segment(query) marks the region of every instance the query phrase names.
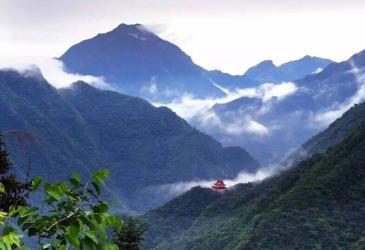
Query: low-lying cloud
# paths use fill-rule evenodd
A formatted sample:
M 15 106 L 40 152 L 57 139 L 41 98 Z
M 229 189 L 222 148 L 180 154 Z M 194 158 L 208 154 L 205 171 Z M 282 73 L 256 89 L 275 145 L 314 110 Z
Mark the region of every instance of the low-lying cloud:
M 345 102 L 341 103 L 334 108 L 327 111 L 321 112 L 314 116 L 314 122 L 318 124 L 323 127 L 327 126 L 341 116 L 352 107 L 357 104 L 359 104 L 365 101 L 365 70 L 357 67 L 353 61 L 350 61 L 352 69 L 346 73 L 350 74 L 354 74 L 358 88 L 357 92 L 352 96 L 346 99 Z
M 206 188 L 211 188 L 214 183 L 215 183 L 216 179 L 211 179 L 209 180 L 197 180 L 185 182 L 180 182 L 162 185 L 155 188 L 156 192 L 167 195 L 167 196 L 172 197 L 179 195 L 189 190 L 194 187 L 198 186 Z M 258 182 L 263 180 L 268 177 L 273 175 L 275 171 L 271 168 L 266 169 L 260 169 L 255 173 L 240 172 L 235 178 L 231 179 L 225 179 L 224 181 L 228 189 L 233 188 L 237 184 L 243 183 Z
M 196 98 L 190 94 L 184 94 L 180 97 L 175 99 L 171 102 L 167 103 L 154 103 L 155 106 L 167 106 L 183 118 L 198 124 L 201 128 L 219 130 L 230 135 L 239 135 L 245 133 L 261 136 L 267 135 L 269 132 L 269 128 L 254 118 L 257 115 L 263 114 L 269 111 L 272 100 L 279 101 L 295 93 L 298 89 L 294 83 L 290 82 L 284 82 L 280 84 L 265 83 L 255 88 L 247 88 L 230 90 L 222 87 L 216 83 L 213 84 L 224 91 L 226 95 L 220 98 Z M 216 104 L 225 104 L 242 97 L 255 98 L 260 100 L 263 104 L 260 110 L 255 110 L 255 114 L 251 114 L 246 112 L 242 114 L 232 114 L 235 118 L 227 120 L 222 120 L 211 108 Z
M 31 63 L 23 62 L 19 62 L 14 61 L 12 62 L 0 63 L 0 69 L 12 69 L 16 70 L 21 73 L 26 74 L 30 74 L 30 72 L 39 73 L 38 69 L 40 70 L 44 78 L 52 85 L 57 88 L 68 87 L 73 83 L 81 80 L 86 82 L 98 88 L 103 89 L 114 89 L 110 84 L 106 83 L 102 77 L 97 77 L 89 75 L 74 74 L 66 72 L 64 66 L 62 62 L 56 59 L 51 58 L 49 59 L 40 59 L 32 60 Z

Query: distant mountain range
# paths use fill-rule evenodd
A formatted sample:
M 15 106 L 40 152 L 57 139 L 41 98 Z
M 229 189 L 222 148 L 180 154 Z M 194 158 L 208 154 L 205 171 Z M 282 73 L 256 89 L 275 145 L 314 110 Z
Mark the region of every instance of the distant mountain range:
M 32 159 L 32 175 L 43 175 L 47 181 L 52 181 L 67 177 L 74 171 L 81 172 L 82 176 L 86 176 L 93 170 L 106 167 L 110 170 L 111 177 L 107 184 L 107 190 L 118 202 L 116 208 L 137 211 L 144 211 L 172 198 L 153 191 L 161 185 L 196 179 L 231 178 L 241 171 L 255 172 L 259 165 L 244 149 L 237 147 L 223 147 L 217 141 L 193 128 L 166 107 L 156 108 L 142 99 L 121 94 L 116 92 L 99 90 L 83 82 L 77 82 L 69 88 L 57 90 L 48 83 L 39 72 L 25 72 L 21 74 L 14 71 L 0 71 L 0 131 L 15 130 L 24 130 L 32 132 L 36 138 L 36 143 L 30 147 Z M 19 173 L 25 168 L 27 160 L 22 147 L 6 137 L 12 159 Z
M 168 103 L 173 100 L 177 100 L 185 94 L 201 99 L 223 97 L 238 89 L 257 88 L 262 84 L 267 82 L 277 84 L 282 82 L 295 81 L 304 77 L 314 75 L 307 81 L 313 82 L 317 73 L 333 62 L 331 60 L 308 56 L 276 66 L 270 60 L 264 61 L 248 70 L 242 75 L 232 75 L 216 70 L 209 71 L 195 64 L 188 55 L 175 45 L 158 37 L 141 24 L 130 25 L 122 24 L 111 31 L 81 42 L 71 47 L 59 58 L 65 65 L 66 70 L 70 72 L 103 77 L 116 90 L 130 95 L 142 97 L 156 103 Z M 260 99 L 243 97 L 230 103 L 215 105 L 211 111 L 223 122 L 225 127 L 250 126 L 239 121 L 241 119 L 254 119 L 253 124 L 269 130 L 268 140 L 250 134 L 234 135 L 210 125 L 200 123 L 201 118 L 189 114 L 189 122 L 203 131 L 213 136 L 226 145 L 240 145 L 247 149 L 261 161 L 265 164 L 277 163 L 291 150 L 293 150 L 322 128 L 310 127 L 303 127 L 310 121 L 302 122 L 302 118 L 307 120 L 308 112 L 315 112 L 312 107 L 314 102 L 313 98 L 320 93 L 334 91 L 320 84 L 304 83 L 299 92 L 284 101 L 272 99 L 263 103 Z M 256 111 L 264 109 L 269 105 L 273 109 L 258 116 Z M 342 97 L 333 96 L 329 104 L 343 101 Z M 355 91 L 345 92 L 337 94 L 348 97 Z M 199 112 L 198 116 L 209 116 Z M 330 106 L 324 106 L 317 105 L 324 109 Z M 282 124 L 283 120 L 287 120 L 287 124 Z M 303 93 L 300 97 L 296 97 L 299 93 Z
M 334 61 L 317 57 L 313 57 L 307 55 L 300 59 L 293 61 L 288 62 L 283 64 L 279 66 L 274 65 L 273 60 L 266 60 L 250 68 L 245 72 L 244 76 L 254 80 L 261 83 L 279 83 L 287 81 L 292 81 L 300 79 L 308 75 L 313 74 L 319 73 L 321 71 L 331 63 Z
M 145 247 L 149 249 L 245 249 L 365 249 L 364 235 L 365 221 L 365 118 L 362 105 L 352 109 L 323 133 L 316 137 L 317 141 L 330 135 L 334 136 L 334 141 L 342 138 L 341 142 L 326 151 L 300 163 L 296 166 L 265 180 L 260 183 L 240 184 L 221 194 L 209 189 L 197 187 L 178 197 L 161 207 L 147 213 L 141 218 L 150 225 L 149 230 L 146 236 Z M 320 152 L 332 144 L 324 140 Z M 307 145 L 312 143 L 313 138 Z
M 122 24 L 113 30 L 76 44 L 66 51 L 59 59 L 65 64 L 66 70 L 70 72 L 97 76 L 101 76 L 116 89 L 126 94 L 143 97 L 155 101 L 168 101 L 187 93 L 199 98 L 212 97 L 220 97 L 226 94 L 219 86 L 230 89 L 253 87 L 271 78 L 277 82 L 282 79 L 286 81 L 298 79 L 328 65 L 330 60 L 307 56 L 296 61 L 290 62 L 277 67 L 271 63 L 270 70 L 264 71 L 263 67 L 267 63 L 262 63 L 248 71 L 243 75 L 231 75 L 217 70 L 209 71 L 195 64 L 190 57 L 175 45 L 158 37 L 141 24 L 130 25 Z
M 248 126 L 246 120 L 253 122 L 266 130 L 264 135 L 251 133 L 231 134 L 221 129 L 213 127 L 207 128 L 199 123 L 199 117 L 191 120 L 192 124 L 212 135 L 220 141 L 227 141 L 229 145 L 241 145 L 265 165 L 281 161 L 289 152 L 294 151 L 302 144 L 317 133 L 323 130 L 333 121 L 355 104 L 365 100 L 364 90 L 365 86 L 365 50 L 356 54 L 347 60 L 339 63 L 331 63 L 319 73 L 309 75 L 292 83 L 293 92 L 281 98 L 276 97 L 275 94 L 280 94 L 280 87 L 276 90 L 268 98 L 244 96 L 228 103 L 214 105 L 210 111 L 210 116 L 215 116 L 227 127 L 231 124 L 237 124 L 241 126 Z

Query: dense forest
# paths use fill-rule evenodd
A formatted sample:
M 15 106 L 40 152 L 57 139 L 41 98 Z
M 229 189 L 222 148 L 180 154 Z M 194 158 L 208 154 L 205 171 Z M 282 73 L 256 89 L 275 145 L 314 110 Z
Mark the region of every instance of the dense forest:
M 68 88 L 57 89 L 50 85 L 40 72 L 29 72 L 22 74 L 13 70 L 0 70 L 0 131 L 15 130 L 30 131 L 35 138 L 32 144 L 28 142 L 25 149 L 9 137 L 5 136 L 14 164 L 14 170 L 21 174 L 26 174 L 27 156 L 28 151 L 32 156 L 32 175 L 41 175 L 48 181 L 56 181 L 58 177 L 65 179 L 73 170 L 77 170 L 83 178 L 101 167 L 107 167 L 111 174 L 108 183 L 108 194 L 118 202 L 117 208 L 122 211 L 144 212 L 151 208 L 162 204 L 171 197 L 151 191 L 151 187 L 183 181 L 189 181 L 194 178 L 209 179 L 221 177 L 234 178 L 240 171 L 255 172 L 260 165 L 245 149 L 238 147 L 224 147 L 218 141 L 194 128 L 168 108 L 164 107 L 157 108 L 141 98 L 129 96 L 113 91 L 100 90 L 84 82 L 77 82 Z
M 365 121 L 359 126 L 351 130 L 342 142 L 323 153 L 314 156 L 283 172 L 260 183 L 241 184 L 223 194 L 217 198 L 213 198 L 204 203 L 194 203 L 190 200 L 206 199 L 207 193 L 214 197 L 214 191 L 201 188 L 194 189 L 161 207 L 146 214 L 143 219 L 152 226 L 147 234 L 145 243 L 148 248 L 167 249 L 364 249 L 365 237 L 365 183 Z

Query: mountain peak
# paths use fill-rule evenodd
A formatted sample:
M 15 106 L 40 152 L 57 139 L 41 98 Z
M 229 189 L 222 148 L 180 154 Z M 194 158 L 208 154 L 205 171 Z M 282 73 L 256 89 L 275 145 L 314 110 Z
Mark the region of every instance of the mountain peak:
M 317 58 L 309 55 L 306 55 L 304 56 L 299 60 L 312 59 Z
M 264 67 L 262 66 L 269 67 L 276 67 L 272 60 L 265 60 L 256 65 L 256 66 L 260 66 Z
M 93 88 L 91 85 L 81 80 L 79 80 L 77 81 L 73 83 L 72 82 L 72 87 L 79 88 Z
M 365 63 L 365 50 L 361 51 L 357 53 L 350 57 L 349 62 L 353 63 L 355 67 L 364 67 Z
M 66 90 L 68 89 L 76 92 L 77 93 L 96 93 L 100 90 L 96 88 L 88 83 L 81 80 L 80 80 L 73 83 L 72 83 L 70 87 L 64 89 Z
M 130 34 L 142 34 L 146 35 L 147 34 L 152 35 L 153 33 L 149 31 L 146 27 L 141 24 L 138 23 L 134 24 L 128 24 L 122 23 L 114 29 L 111 31 L 114 32 Z
M 195 96 L 223 96 L 224 94 L 221 90 L 216 87 L 204 76 L 205 70 L 193 62 L 190 57 L 177 46 L 167 41 L 160 38 L 141 24 L 121 24 L 113 30 L 83 41 L 73 46 L 64 53 L 60 58 L 69 72 L 95 76 L 102 76 L 106 82 L 110 82 L 127 94 L 137 96 L 141 96 L 157 100 L 171 100 L 176 97 L 185 92 L 194 93 Z M 151 85 L 156 86 L 157 92 L 149 91 Z
M 273 62 L 272 60 L 265 60 L 248 69 L 244 74 L 245 75 L 250 78 L 255 79 L 257 75 L 259 75 L 266 71 L 271 70 L 276 68 L 276 66 Z

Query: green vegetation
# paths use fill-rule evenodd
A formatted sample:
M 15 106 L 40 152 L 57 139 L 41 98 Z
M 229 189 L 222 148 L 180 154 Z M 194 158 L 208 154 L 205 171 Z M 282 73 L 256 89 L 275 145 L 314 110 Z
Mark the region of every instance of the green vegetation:
M 145 233 L 147 229 L 147 225 L 143 224 L 140 223 L 137 219 L 130 217 L 126 222 L 122 228 L 121 230 L 117 231 L 114 232 L 114 238 L 113 240 L 118 247 L 123 250 L 139 250 L 141 241 L 143 241 L 144 237 L 144 233 Z
M 92 182 L 83 185 L 79 175 L 73 174 L 68 183 L 64 182 L 60 182 L 52 184 L 47 183 L 43 185 L 44 195 L 44 199 L 41 207 L 35 206 L 16 206 L 12 207 L 4 219 L 3 235 L 2 238 L 7 249 L 14 249 L 11 247 L 24 245 L 24 241 L 20 238 L 26 235 L 31 239 L 38 249 L 118 249 L 117 245 L 110 243 L 107 233 L 108 227 L 120 231 L 122 227 L 122 221 L 116 216 L 108 213 L 109 208 L 107 203 L 99 199 L 101 185 L 103 182 L 104 178 L 108 176 L 108 171 L 103 170 L 95 172 Z M 32 182 L 32 190 L 36 192 L 42 182 L 41 178 L 35 178 Z M 22 233 L 18 232 L 17 228 L 10 225 L 12 220 L 17 220 L 17 226 Z
M 356 105 L 346 112 L 343 116 L 339 118 L 334 122 L 324 131 L 316 135 L 309 140 L 304 144 L 296 151 L 287 158 L 282 164 L 285 167 L 289 167 L 295 165 L 304 160 L 316 154 L 321 153 L 333 146 L 341 142 L 350 130 L 360 125 L 364 119 L 365 115 L 365 103 L 361 103 Z
M 146 248 L 167 249 L 364 249 L 365 221 L 365 125 L 364 121 L 361 125 L 350 131 L 343 141 L 324 153 L 315 156 L 280 174 L 258 184 L 250 184 L 240 185 L 208 204 L 198 216 L 190 219 L 189 224 L 186 228 L 182 227 L 179 214 L 175 212 L 189 202 L 189 197 L 199 195 L 193 190 L 161 207 L 146 214 L 143 218 L 151 226 L 146 236 Z M 200 189 L 202 199 L 208 190 Z M 170 234 L 163 233 L 173 231 L 178 232 Z M 159 239 L 158 243 L 150 239 Z M 191 211 L 195 209 L 192 203 Z M 175 215 L 176 223 L 172 219 Z M 157 221 L 159 226 L 154 226 Z M 183 231 L 177 231 L 181 227 Z
M 18 182 L 14 174 L 6 175 L 10 168 L 9 157 L 0 135 L 0 171 L 2 175 L 0 186 L 0 250 L 23 249 L 52 249 L 56 250 L 81 249 L 109 250 L 128 249 L 138 250 L 140 242 L 146 229 L 145 225 L 137 224 L 135 220 L 129 219 L 125 226 L 119 217 L 109 213 L 109 206 L 107 202 L 102 200 L 101 193 L 105 178 L 109 176 L 109 171 L 105 169 L 96 171 L 89 182 L 83 184 L 81 176 L 74 172 L 67 182 L 46 183 L 42 184 L 42 177 L 36 177 L 25 184 Z M 29 193 L 43 197 L 41 205 L 30 205 L 27 199 Z
M 117 201 L 123 200 L 123 204 L 115 204 L 119 211 L 132 210 L 140 212 L 159 205 L 171 197 L 155 194 L 152 187 L 182 181 L 189 181 L 195 178 L 205 179 L 226 177 L 230 179 L 242 170 L 255 171 L 260 165 L 245 150 L 237 147 L 224 148 L 220 143 L 190 126 L 169 109 L 162 107 L 158 109 L 142 99 L 125 95 L 111 91 L 103 91 L 81 82 L 76 83 L 69 89 L 57 90 L 47 83 L 41 75 L 25 76 L 12 71 L 0 71 L 0 131 L 13 130 L 31 131 L 36 139 L 29 149 L 32 156 L 32 175 L 40 175 L 50 182 L 68 178 L 68 174 L 76 170 L 84 177 L 101 167 L 107 166 L 111 174 L 107 184 L 107 193 Z M 27 172 L 21 166 L 27 166 L 28 158 L 17 144 L 6 138 L 8 149 L 12 156 L 15 171 L 20 174 Z
M 0 181 L 3 190 L 0 194 L 0 210 L 3 212 L 8 212 L 11 206 L 24 206 L 28 204 L 26 199 L 30 190 L 30 184 L 28 180 L 25 180 L 25 183 L 19 182 L 14 174 L 9 174 L 10 166 L 11 168 L 11 163 L 9 162 L 8 153 L 6 149 L 2 138 L 2 134 L 0 132 Z

